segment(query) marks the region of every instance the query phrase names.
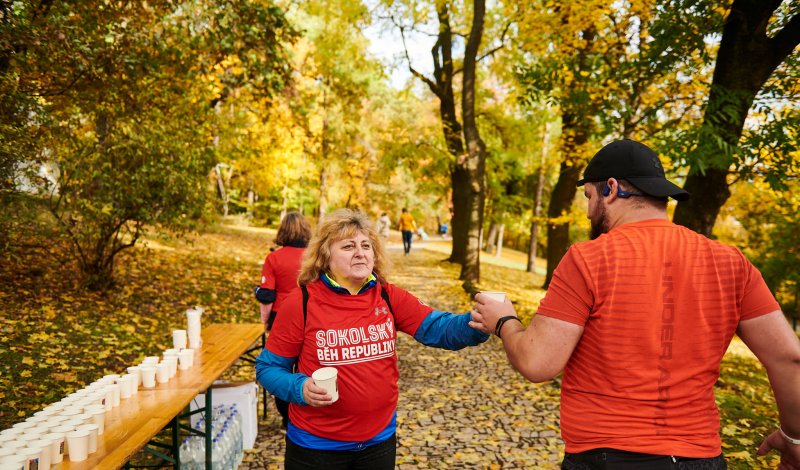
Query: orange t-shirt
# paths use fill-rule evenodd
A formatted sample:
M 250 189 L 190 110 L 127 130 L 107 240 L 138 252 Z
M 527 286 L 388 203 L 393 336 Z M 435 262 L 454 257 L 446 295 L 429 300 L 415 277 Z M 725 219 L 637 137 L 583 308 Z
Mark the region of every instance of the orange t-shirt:
M 620 226 L 595 240 L 573 245 L 557 267 L 547 293 L 537 313 L 583 326 L 584 332 L 566 366 L 562 383 L 561 426 L 567 452 L 574 453 L 597 448 L 608 448 L 645 453 L 700 458 L 714 457 L 721 453 L 718 411 L 715 404 L 713 387 L 719 375 L 720 362 L 740 322 L 778 310 L 779 306 L 756 268 L 735 248 L 719 243 L 665 220 L 649 220 Z

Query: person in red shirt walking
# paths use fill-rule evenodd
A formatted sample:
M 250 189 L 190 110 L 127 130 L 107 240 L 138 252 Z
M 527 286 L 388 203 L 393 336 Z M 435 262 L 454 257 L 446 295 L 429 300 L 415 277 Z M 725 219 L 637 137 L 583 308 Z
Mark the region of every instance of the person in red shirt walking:
M 573 244 L 556 269 L 547 293 L 527 329 L 519 322 L 510 300 L 500 302 L 478 293 L 471 326 L 500 336 L 511 365 L 530 381 L 544 382 L 564 371 L 561 389 L 561 433 L 566 445 L 562 469 L 727 469 L 721 449 L 720 422 L 713 389 L 719 377 L 720 363 L 734 334 L 738 334 L 767 369 L 779 412 L 780 424 L 758 449 L 759 455 L 774 449 L 781 453 L 781 469 L 800 469 L 800 343 L 759 272 L 740 251 L 670 222 L 666 210 L 668 196 L 683 201 L 690 194 L 667 180 L 657 154 L 644 145 L 627 139 L 606 145 L 591 159 L 579 184 L 588 200 L 587 216 L 591 222 L 591 241 Z
M 262 268 L 261 282 L 255 289 L 255 296 L 260 304 L 261 321 L 264 325 L 265 331 L 271 330 L 274 321 L 290 292 L 298 287 L 297 280 L 300 271 L 302 257 L 311 235 L 310 225 L 303 215 L 298 212 L 290 212 L 282 219 L 274 243 L 280 247 L 267 255 Z M 288 403 L 275 396 L 275 404 L 282 417 L 283 427 L 286 428 L 288 417 Z

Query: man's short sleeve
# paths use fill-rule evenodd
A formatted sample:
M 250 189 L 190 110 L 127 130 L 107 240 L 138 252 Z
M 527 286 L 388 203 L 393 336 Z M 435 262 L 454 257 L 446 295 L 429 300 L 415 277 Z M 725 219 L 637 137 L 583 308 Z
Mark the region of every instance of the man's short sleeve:
M 593 284 L 585 263 L 573 244 L 556 268 L 546 294 L 540 304 L 537 314 L 558 319 L 579 325 L 584 327 L 592 311 L 592 307 L 594 303 Z
M 747 260 L 743 259 L 747 264 L 748 274 L 741 302 L 741 312 L 740 321 L 755 318 L 780 309 L 780 306 L 766 284 L 761 274 L 755 266 Z

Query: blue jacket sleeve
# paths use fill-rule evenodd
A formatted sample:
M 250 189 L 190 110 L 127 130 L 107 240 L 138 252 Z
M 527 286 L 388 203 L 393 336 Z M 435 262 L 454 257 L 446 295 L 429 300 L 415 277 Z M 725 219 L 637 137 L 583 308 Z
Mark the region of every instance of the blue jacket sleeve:
M 473 346 L 486 341 L 491 336 L 471 327 L 467 324 L 471 319 L 470 313 L 460 314 L 433 310 L 423 321 L 416 331 L 414 338 L 423 345 L 452 350 L 458 350 L 468 346 Z
M 306 404 L 303 397 L 303 384 L 309 377 L 300 373 L 292 373 L 292 366 L 296 362 L 296 358 L 288 358 L 272 353 L 264 348 L 256 360 L 256 378 L 269 393 L 285 401 L 302 405 Z

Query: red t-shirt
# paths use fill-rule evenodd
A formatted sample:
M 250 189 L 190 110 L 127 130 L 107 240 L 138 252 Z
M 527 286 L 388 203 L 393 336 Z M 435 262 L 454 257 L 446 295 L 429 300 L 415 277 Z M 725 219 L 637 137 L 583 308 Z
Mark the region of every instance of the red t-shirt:
M 713 387 L 719 375 L 719 364 L 740 322 L 780 309 L 756 268 L 735 248 L 719 243 L 665 220 L 649 220 L 619 226 L 596 240 L 573 245 L 558 266 L 537 313 L 583 326 L 584 332 L 566 366 L 562 383 L 561 426 L 567 452 L 574 453 L 596 448 L 607 448 L 655 454 L 702 458 L 721 454 L 718 411 L 715 404 Z
M 280 312 L 279 308 L 288 296 L 291 291 L 298 287 L 297 280 L 301 267 L 301 261 L 305 248 L 297 247 L 284 246 L 268 254 L 262 267 L 262 273 L 260 287 L 270 289 L 276 291 L 276 299 L 272 307 L 273 311 Z
M 385 284 L 394 313 L 394 318 L 380 294 L 381 285 L 377 285 L 358 295 L 338 294 L 318 280 L 308 285 L 307 322 L 303 326 L 302 293 L 300 289 L 293 291 L 286 300 L 267 340 L 266 347 L 270 352 L 285 357 L 299 357 L 298 371 L 309 376 L 320 367 L 336 367 L 338 371 L 339 400 L 330 406 L 315 407 L 290 404 L 290 420 L 295 426 L 317 436 L 336 440 L 354 442 L 365 441 L 375 436 L 389 424 L 397 405 L 399 375 L 395 345 L 397 329 L 413 336 L 421 323 L 434 310 L 407 292 L 390 284 Z

